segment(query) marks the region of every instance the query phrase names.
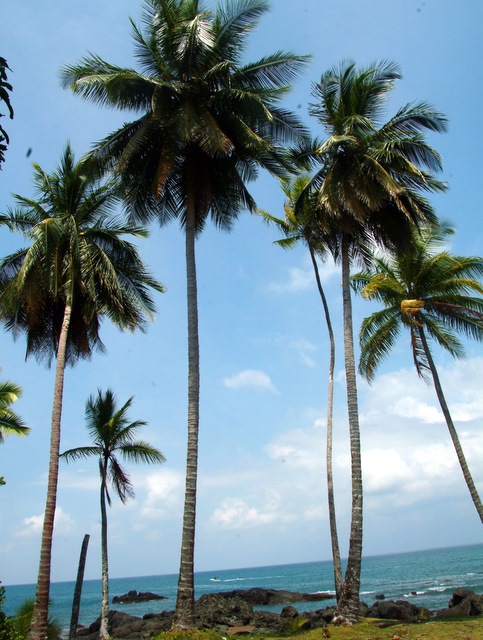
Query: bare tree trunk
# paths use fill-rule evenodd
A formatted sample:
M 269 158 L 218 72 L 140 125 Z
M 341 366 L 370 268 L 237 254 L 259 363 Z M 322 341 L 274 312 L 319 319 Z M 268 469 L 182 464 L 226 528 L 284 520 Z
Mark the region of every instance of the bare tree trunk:
M 194 558 L 198 461 L 199 399 L 200 391 L 198 318 L 195 249 L 195 235 L 196 227 L 195 210 L 193 198 L 189 196 L 187 209 L 186 232 L 187 305 L 188 315 L 188 434 L 186 480 L 182 541 L 177 597 L 173 626 L 180 629 L 190 629 L 195 627 L 194 612 Z
M 72 308 L 68 302 L 65 308 L 57 352 L 51 427 L 50 454 L 46 503 L 42 534 L 39 568 L 32 620 L 27 640 L 46 640 L 47 637 L 51 566 L 52 544 L 57 495 L 62 409 L 64 380 L 67 340 L 70 324 Z
M 313 266 L 319 293 L 323 306 L 329 336 L 330 350 L 328 381 L 327 428 L 326 443 L 326 465 L 329 519 L 333 563 L 334 581 L 337 602 L 339 601 L 342 589 L 343 580 L 339 545 L 338 537 L 333 482 L 333 458 L 332 454 L 333 432 L 333 406 L 334 384 L 335 350 L 335 344 L 330 314 L 325 293 L 323 289 L 316 259 L 313 251 L 309 245 L 309 250 Z
M 464 454 L 460 441 L 445 399 L 437 370 L 432 357 L 423 327 L 419 326 L 419 333 L 425 354 L 432 374 L 434 385 L 437 395 L 458 459 L 464 478 L 481 521 L 483 524 L 483 505 L 475 485 Z
M 338 623 L 344 622 L 351 624 L 355 623 L 359 614 L 360 583 L 362 562 L 362 538 L 363 500 L 360 435 L 358 411 L 357 388 L 353 336 L 352 309 L 350 287 L 350 269 L 349 246 L 348 238 L 344 235 L 342 241 L 342 277 L 345 368 L 350 438 L 352 490 L 352 511 L 348 560 L 341 596 L 338 604 L 334 621 Z
M 108 566 L 107 522 L 106 495 L 106 477 L 108 461 L 105 459 L 102 461 L 101 472 L 100 506 L 101 508 L 101 563 L 102 567 L 101 571 L 102 587 L 101 617 L 100 621 L 99 638 L 102 640 L 109 637 L 108 623 L 109 607 L 109 589 Z
M 85 534 L 81 548 L 77 575 L 73 599 L 72 610 L 69 634 L 69 640 L 76 640 L 79 615 L 81 598 L 83 583 L 86 560 L 88 545 L 90 537 L 89 534 Z

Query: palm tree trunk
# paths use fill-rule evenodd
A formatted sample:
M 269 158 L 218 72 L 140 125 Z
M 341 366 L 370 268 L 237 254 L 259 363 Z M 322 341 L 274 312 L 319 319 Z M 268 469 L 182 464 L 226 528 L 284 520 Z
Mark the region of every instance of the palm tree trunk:
M 429 347 L 423 327 L 419 325 L 418 329 L 425 354 L 432 374 L 434 385 L 437 395 L 458 459 L 465 480 L 471 496 L 481 521 L 483 524 L 483 505 L 475 485 L 470 471 L 456 430 L 448 407 L 445 398 L 439 378 Z
M 340 553 L 338 538 L 333 483 L 332 445 L 333 441 L 333 406 L 334 384 L 335 350 L 335 344 L 330 314 L 325 293 L 323 289 L 316 259 L 313 251 L 309 245 L 309 251 L 313 266 L 318 289 L 323 306 L 329 336 L 330 350 L 328 381 L 327 428 L 326 443 L 326 465 L 329 519 L 333 563 L 334 581 L 337 602 L 339 601 L 341 593 L 343 581 Z
M 81 598 L 83 583 L 86 560 L 88 545 L 90 537 L 90 534 L 85 534 L 81 548 L 76 583 L 73 598 L 71 620 L 69 632 L 69 640 L 76 640 Z
M 342 268 L 343 314 L 345 368 L 351 455 L 352 500 L 352 510 L 348 559 L 344 582 L 341 595 L 336 612 L 335 621 L 339 623 L 343 622 L 351 624 L 357 621 L 359 613 L 359 603 L 360 581 L 362 561 L 362 537 L 363 503 L 361 452 L 358 410 L 357 389 L 353 336 L 352 310 L 350 288 L 350 271 L 349 240 L 345 234 L 342 239 L 342 250 L 341 254 Z
M 108 461 L 105 458 L 100 465 L 101 471 L 100 505 L 101 511 L 101 569 L 102 591 L 101 616 L 100 623 L 99 636 L 100 640 L 109 638 L 108 624 L 109 606 L 109 589 L 108 566 L 107 522 L 106 497 L 106 478 Z
M 67 340 L 70 324 L 72 310 L 71 303 L 66 303 L 57 352 L 51 427 L 50 454 L 47 493 L 42 535 L 39 568 L 32 620 L 29 632 L 26 640 L 46 640 L 47 637 L 51 566 L 52 544 L 57 495 L 62 409 Z
M 194 612 L 194 559 L 198 454 L 200 375 L 197 294 L 195 247 L 196 226 L 195 207 L 192 195 L 188 189 L 187 219 L 186 224 L 186 261 L 187 283 L 188 339 L 188 437 L 185 496 L 180 566 L 175 614 L 173 621 L 173 626 L 180 629 L 190 629 L 195 627 Z

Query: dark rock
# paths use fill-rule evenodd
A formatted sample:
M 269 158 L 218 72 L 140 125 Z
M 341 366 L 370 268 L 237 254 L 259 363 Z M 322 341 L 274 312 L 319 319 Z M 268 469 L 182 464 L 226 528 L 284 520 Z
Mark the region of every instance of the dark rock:
M 420 607 L 403 600 L 395 601 L 390 600 L 386 601 L 378 601 L 375 603 L 367 610 L 366 617 L 374 618 L 391 619 L 407 621 L 415 621 L 420 619 L 422 610 Z
M 459 604 L 466 598 L 475 595 L 474 591 L 466 588 L 459 588 L 453 592 L 453 595 L 448 604 L 448 607 L 453 607 Z
M 291 618 L 295 618 L 299 616 L 297 609 L 292 606 L 285 606 L 282 610 L 280 614 L 281 617 L 290 619 Z
M 383 600 L 385 599 L 385 595 L 383 594 L 378 594 L 374 596 L 374 599 L 377 600 Z
M 158 600 L 167 599 L 166 597 L 150 592 L 138 592 L 135 590 L 130 590 L 128 593 L 120 596 L 114 596 L 111 601 L 116 604 L 127 604 L 145 602 L 153 600 Z
M 195 604 L 195 616 L 199 622 L 199 626 L 205 628 L 217 628 L 221 626 L 231 627 L 236 626 L 244 626 L 249 624 L 253 613 L 252 605 L 240 598 L 220 598 L 218 594 L 204 594 Z
M 271 631 L 282 631 L 284 627 L 284 622 L 280 615 L 273 612 L 265 611 L 254 611 L 252 617 L 251 622 L 257 627 L 257 633 L 268 633 Z
M 334 595 L 323 593 L 303 593 L 280 590 L 260 588 L 259 587 L 243 590 L 236 590 L 225 592 L 220 592 L 216 594 L 210 594 L 222 598 L 240 598 L 254 606 L 266 605 L 270 606 L 278 604 L 290 604 L 295 602 L 308 601 L 319 601 L 334 598 Z
M 460 588 L 455 591 L 449 603 L 448 609 L 445 609 L 438 612 L 437 617 L 473 616 L 478 616 L 483 614 L 483 595 L 479 595 L 468 589 Z
M 146 639 L 158 634 L 171 628 L 173 616 L 173 612 L 163 612 L 159 614 L 147 614 L 142 618 L 136 617 L 120 611 L 110 610 L 108 619 L 109 631 L 112 637 L 130 639 Z M 100 626 L 100 618 L 99 618 L 87 628 L 80 629 L 76 635 L 84 640 L 97 640 Z

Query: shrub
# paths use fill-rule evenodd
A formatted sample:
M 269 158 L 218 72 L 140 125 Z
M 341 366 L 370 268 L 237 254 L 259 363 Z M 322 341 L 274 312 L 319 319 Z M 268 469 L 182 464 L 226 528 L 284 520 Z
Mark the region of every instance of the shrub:
M 5 588 L 2 586 L 0 586 L 0 640 L 20 640 L 15 628 L 15 627 L 11 618 L 7 617 L 3 610 L 3 607 L 5 599 Z

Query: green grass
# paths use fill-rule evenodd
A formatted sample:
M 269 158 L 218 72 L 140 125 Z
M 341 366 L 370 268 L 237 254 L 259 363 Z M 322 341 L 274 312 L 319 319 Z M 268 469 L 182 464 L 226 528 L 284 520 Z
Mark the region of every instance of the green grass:
M 327 627 L 330 640 L 483 640 L 483 617 L 454 621 L 433 621 L 412 624 L 404 623 L 393 624 L 383 628 L 379 626 L 388 622 L 379 620 L 367 620 L 351 627 L 342 626 L 336 627 L 331 626 Z M 183 632 L 179 631 L 170 631 L 156 636 L 156 640 L 221 640 L 223 634 L 210 631 Z M 278 638 L 285 640 L 323 640 L 322 629 L 315 629 L 310 631 L 292 634 L 261 636 L 257 635 L 239 636 L 245 640 L 274 640 Z M 230 636 L 235 640 L 236 636 Z

